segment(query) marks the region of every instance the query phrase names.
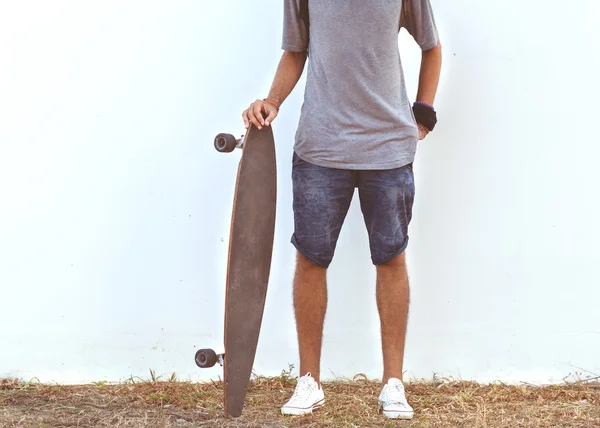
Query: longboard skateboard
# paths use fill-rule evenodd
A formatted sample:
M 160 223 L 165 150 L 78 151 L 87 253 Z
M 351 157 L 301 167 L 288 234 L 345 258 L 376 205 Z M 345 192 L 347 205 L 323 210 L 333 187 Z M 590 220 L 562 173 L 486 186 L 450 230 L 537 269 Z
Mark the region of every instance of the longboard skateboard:
M 214 144 L 217 151 L 227 153 L 241 147 L 242 153 L 238 168 L 233 204 L 230 233 L 225 302 L 224 354 L 218 354 L 211 349 L 201 349 L 196 352 L 195 359 L 197 365 L 202 368 L 211 367 L 218 363 L 224 366 L 224 406 L 226 414 L 232 417 L 240 417 L 242 411 L 255 357 L 263 314 L 270 271 L 273 246 L 276 204 L 276 163 L 273 133 L 270 125 L 259 129 L 251 125 L 246 135 L 239 139 L 229 134 L 217 134 Z

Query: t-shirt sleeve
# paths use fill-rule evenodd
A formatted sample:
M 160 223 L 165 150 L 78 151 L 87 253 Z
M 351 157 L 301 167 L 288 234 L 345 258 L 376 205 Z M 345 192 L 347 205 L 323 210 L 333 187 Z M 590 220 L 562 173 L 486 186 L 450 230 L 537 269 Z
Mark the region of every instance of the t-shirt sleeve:
M 422 50 L 428 50 L 437 46 L 439 37 L 431 5 L 429 0 L 403 0 L 401 23 L 401 27 L 404 27 L 411 34 Z
M 304 18 L 302 15 L 304 11 L 302 8 L 306 6 L 301 3 L 306 0 L 284 0 L 284 15 L 283 26 L 282 49 L 295 52 L 302 52 L 308 50 L 308 29 Z

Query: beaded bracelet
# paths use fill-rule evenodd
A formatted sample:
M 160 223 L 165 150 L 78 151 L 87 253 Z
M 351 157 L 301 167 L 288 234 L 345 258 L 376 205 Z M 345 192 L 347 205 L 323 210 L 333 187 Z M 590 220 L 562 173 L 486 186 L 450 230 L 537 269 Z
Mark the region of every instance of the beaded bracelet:
M 415 101 L 413 105 L 417 104 L 425 106 L 435 111 L 434 107 L 433 106 L 426 103 L 419 101 Z

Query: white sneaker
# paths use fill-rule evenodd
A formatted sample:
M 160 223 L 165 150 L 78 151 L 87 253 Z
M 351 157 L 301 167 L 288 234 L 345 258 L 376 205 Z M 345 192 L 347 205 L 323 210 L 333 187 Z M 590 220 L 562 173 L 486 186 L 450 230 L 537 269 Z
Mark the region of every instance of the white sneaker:
M 394 419 L 412 419 L 414 412 L 412 407 L 408 403 L 405 396 L 404 384 L 398 378 L 390 378 L 387 383 L 383 388 L 379 398 L 379 403 L 382 405 L 383 413 L 386 417 Z
M 308 373 L 299 379 L 297 385 L 293 394 L 289 401 L 282 407 L 281 412 L 285 415 L 303 415 L 312 413 L 313 410 L 322 406 L 325 402 L 324 395 L 322 388 L 319 386 L 310 373 Z

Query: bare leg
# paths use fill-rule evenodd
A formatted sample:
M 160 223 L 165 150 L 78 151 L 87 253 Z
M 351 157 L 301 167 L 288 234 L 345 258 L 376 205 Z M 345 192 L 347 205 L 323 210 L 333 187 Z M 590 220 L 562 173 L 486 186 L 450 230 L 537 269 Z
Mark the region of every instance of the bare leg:
M 383 383 L 386 384 L 390 377 L 402 380 L 404 352 L 407 326 L 409 302 L 409 284 L 404 252 L 386 264 L 377 266 L 377 305 L 380 318 L 384 366 Z
M 296 270 L 294 280 L 294 291 L 293 296 L 300 357 L 300 377 L 310 372 L 313 378 L 320 384 L 320 363 L 323 327 L 327 303 L 326 269 L 315 265 L 298 252 Z

